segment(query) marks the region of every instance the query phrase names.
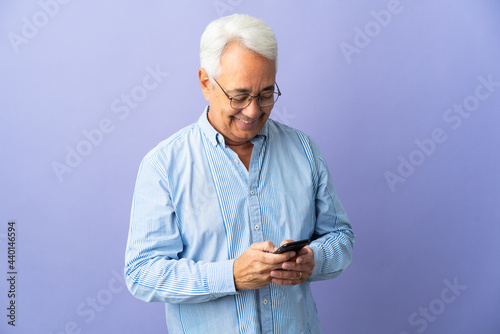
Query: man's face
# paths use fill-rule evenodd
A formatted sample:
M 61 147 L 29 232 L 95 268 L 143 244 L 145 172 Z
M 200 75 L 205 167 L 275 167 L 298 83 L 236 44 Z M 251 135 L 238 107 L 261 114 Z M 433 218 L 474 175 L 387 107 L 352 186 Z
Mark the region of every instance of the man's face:
M 208 120 L 217 131 L 223 135 L 228 145 L 242 145 L 248 143 L 261 129 L 269 117 L 272 107 L 261 108 L 258 104 L 256 99 L 252 100 L 251 104 L 242 110 L 236 110 L 231 107 L 229 100 L 220 87 L 216 84 L 212 87 L 204 70 L 200 68 L 200 80 L 205 98 L 209 101 L 210 107 L 208 114 Z M 244 48 L 236 43 L 232 43 L 227 48 L 221 60 L 221 74 L 216 81 L 221 85 L 230 97 L 240 94 L 249 94 L 254 96 L 264 91 L 273 91 L 275 86 L 275 62 L 270 60 Z

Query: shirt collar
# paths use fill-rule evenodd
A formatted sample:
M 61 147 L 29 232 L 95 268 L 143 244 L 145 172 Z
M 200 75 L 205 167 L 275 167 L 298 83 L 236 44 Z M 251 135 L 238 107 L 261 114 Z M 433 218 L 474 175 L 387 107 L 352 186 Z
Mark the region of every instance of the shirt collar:
M 222 134 L 218 133 L 208 120 L 209 105 L 207 106 L 202 114 L 199 119 L 198 123 L 201 129 L 212 145 L 216 146 L 219 142 L 223 144 L 224 142 L 224 138 Z M 261 136 L 265 138 L 263 139 L 268 139 L 269 128 L 267 120 L 262 128 L 255 137 Z
M 198 123 L 201 129 L 210 142 L 211 143 L 215 146 L 216 146 L 220 137 L 222 141 L 223 140 L 223 136 L 216 131 L 213 127 L 208 120 L 208 115 L 207 115 L 209 108 L 209 106 L 207 106 L 204 111 L 200 117 L 198 121 Z

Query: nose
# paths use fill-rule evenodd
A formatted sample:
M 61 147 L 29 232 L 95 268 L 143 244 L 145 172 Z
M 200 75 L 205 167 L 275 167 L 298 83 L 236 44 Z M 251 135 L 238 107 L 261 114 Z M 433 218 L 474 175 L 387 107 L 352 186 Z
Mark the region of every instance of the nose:
M 261 108 L 258 104 L 257 99 L 256 97 L 252 97 L 249 105 L 243 109 L 242 108 L 242 113 L 246 116 L 250 118 L 255 118 L 261 115 Z

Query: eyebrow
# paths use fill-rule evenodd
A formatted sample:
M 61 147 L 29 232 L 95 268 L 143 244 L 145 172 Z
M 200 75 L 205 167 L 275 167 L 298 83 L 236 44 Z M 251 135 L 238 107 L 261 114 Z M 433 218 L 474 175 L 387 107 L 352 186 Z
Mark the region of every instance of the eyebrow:
M 250 94 L 251 92 L 251 90 L 250 89 L 242 88 L 235 88 L 237 89 L 228 90 L 227 93 L 233 93 L 246 94 Z M 274 90 L 275 84 L 264 87 L 259 93 L 270 90 Z

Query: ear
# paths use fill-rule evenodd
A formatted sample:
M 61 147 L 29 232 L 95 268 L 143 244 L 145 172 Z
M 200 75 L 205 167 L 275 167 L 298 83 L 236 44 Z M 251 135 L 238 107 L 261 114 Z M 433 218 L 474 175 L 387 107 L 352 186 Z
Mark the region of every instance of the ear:
M 199 71 L 199 80 L 202 91 L 204 96 L 207 101 L 209 101 L 211 92 L 212 92 L 212 84 L 209 77 L 204 68 L 200 68 Z

